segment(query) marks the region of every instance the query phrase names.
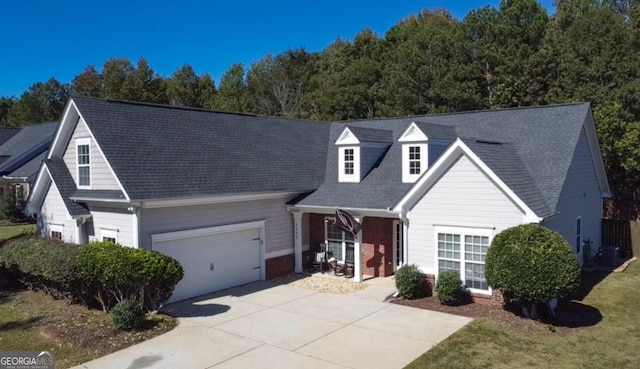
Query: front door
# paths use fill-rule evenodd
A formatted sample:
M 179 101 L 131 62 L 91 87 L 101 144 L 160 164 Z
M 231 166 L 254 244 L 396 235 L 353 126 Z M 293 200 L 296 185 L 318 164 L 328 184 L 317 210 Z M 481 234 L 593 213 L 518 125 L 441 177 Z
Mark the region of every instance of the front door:
M 402 222 L 396 220 L 393 223 L 393 243 L 394 265 L 394 271 L 401 267 L 404 263 L 403 233 L 403 227 Z

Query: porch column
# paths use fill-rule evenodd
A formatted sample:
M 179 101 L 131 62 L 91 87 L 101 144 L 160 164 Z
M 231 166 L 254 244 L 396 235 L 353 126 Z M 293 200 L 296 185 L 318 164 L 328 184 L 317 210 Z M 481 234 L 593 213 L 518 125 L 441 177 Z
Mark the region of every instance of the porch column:
M 363 282 L 363 273 L 362 262 L 363 264 L 362 255 L 362 235 L 364 228 L 354 237 L 354 282 Z M 363 217 L 353 217 L 357 222 L 364 223 L 361 221 Z
M 403 260 L 402 264 L 403 266 L 408 264 L 408 219 L 403 221 L 402 222 L 403 235 L 402 240 L 403 245 L 402 246 L 404 255 L 403 256 Z
M 302 260 L 302 218 L 303 212 L 294 212 L 292 213 L 294 220 L 294 257 L 295 261 L 294 268 L 294 272 L 298 273 L 302 273 L 303 269 Z

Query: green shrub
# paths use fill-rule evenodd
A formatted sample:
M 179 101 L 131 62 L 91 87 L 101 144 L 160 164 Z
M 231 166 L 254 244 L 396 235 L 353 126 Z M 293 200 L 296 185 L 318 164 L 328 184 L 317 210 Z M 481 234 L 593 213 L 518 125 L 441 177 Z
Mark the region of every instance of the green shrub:
M 21 236 L 8 241 L 0 249 L 0 267 L 5 268 L 5 274 L 17 280 L 29 288 L 41 290 L 57 298 L 76 299 L 80 297 L 79 281 L 76 272 L 76 263 L 79 249 L 77 245 L 64 243 L 62 241 L 34 236 Z
M 408 299 L 413 299 L 421 296 L 425 281 L 425 277 L 416 265 L 412 264 L 413 265 L 405 265 L 398 269 L 395 275 L 395 283 L 399 293 L 404 297 Z
M 488 283 L 492 288 L 501 290 L 507 302 L 520 304 L 525 315 L 536 318 L 536 306 L 541 303 L 545 303 L 552 299 L 565 297 L 577 289 L 580 281 L 580 271 L 577 259 L 568 243 L 557 233 L 539 225 L 529 224 L 510 228 L 503 231 L 494 238 L 487 254 L 485 266 L 485 275 Z
M 124 299 L 115 305 L 110 312 L 111 322 L 116 329 L 129 331 L 140 328 L 145 317 L 145 311 L 142 305 L 137 301 L 128 299 Z
M 183 278 L 183 269 L 179 262 L 172 258 L 160 253 L 143 249 L 133 249 L 109 242 L 95 242 L 81 247 L 77 268 L 84 285 L 86 293 L 95 297 L 106 312 L 114 303 L 129 299 L 144 301 L 144 307 L 150 311 L 156 311 L 169 299 L 175 286 Z
M 440 302 L 445 305 L 455 305 L 461 303 L 464 291 L 463 290 L 463 286 L 458 271 L 450 270 L 439 273 L 436 288 L 437 295 Z

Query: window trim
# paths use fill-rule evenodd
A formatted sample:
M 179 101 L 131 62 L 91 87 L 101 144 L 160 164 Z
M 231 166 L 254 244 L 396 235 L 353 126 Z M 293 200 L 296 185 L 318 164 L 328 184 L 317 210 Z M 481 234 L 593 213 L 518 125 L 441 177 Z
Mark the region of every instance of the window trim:
M 579 255 L 582 251 L 582 228 L 583 228 L 581 216 L 577 216 L 579 217 L 576 217 L 575 227 L 576 233 L 576 255 Z
M 428 144 L 425 140 L 424 142 L 407 142 L 402 145 L 402 183 L 414 183 L 423 175 L 428 171 Z M 420 159 L 411 159 L 411 148 L 419 148 Z M 419 162 L 419 173 L 413 174 L 411 172 L 411 162 Z
M 353 243 L 354 252 L 355 254 L 355 249 L 356 237 L 352 240 L 347 240 L 345 236 L 345 232 L 341 229 L 342 235 L 341 245 L 342 249 L 341 251 L 342 253 L 342 259 L 336 259 L 338 263 L 344 263 L 346 259 L 347 249 L 347 243 Z M 329 241 L 328 232 L 329 222 L 334 222 L 336 217 L 325 217 L 324 224 L 324 230 L 325 244 L 327 247 L 327 253 L 328 249 Z M 332 239 L 332 241 L 339 241 L 336 239 Z
M 360 182 L 360 146 L 349 146 L 344 146 L 338 147 L 338 159 L 339 167 L 338 178 L 339 182 L 343 182 L 356 183 Z M 346 150 L 353 150 L 353 174 L 345 174 L 346 167 L 345 156 Z
M 54 231 L 55 232 L 60 234 L 61 236 L 60 240 L 64 241 L 64 227 L 61 225 L 53 224 L 49 224 L 49 232 L 48 236 L 51 238 L 58 239 L 58 238 L 53 236 Z
M 457 226 L 438 226 L 434 225 L 434 255 L 435 259 L 434 266 L 434 273 L 436 282 L 437 282 L 439 271 L 439 260 L 454 260 L 448 258 L 440 258 L 438 255 L 438 233 L 451 234 L 456 234 L 460 236 L 460 260 L 455 260 L 460 263 L 460 277 L 464 285 L 467 259 L 465 261 L 465 236 L 475 236 L 488 237 L 488 242 L 490 246 L 495 234 L 495 229 L 491 228 L 455 227 Z M 485 295 L 492 295 L 492 288 L 488 285 L 488 290 L 476 289 L 477 288 L 466 287 L 471 293 Z M 487 265 L 485 263 L 474 261 L 467 261 L 473 264 L 480 264 Z
M 75 141 L 75 145 L 76 151 L 75 150 L 76 173 L 77 185 L 78 189 L 91 189 L 93 181 L 92 180 L 92 171 L 91 169 L 92 161 L 91 138 L 77 138 Z M 88 146 L 89 164 L 80 164 L 78 159 L 79 153 L 79 146 Z M 89 185 L 80 185 L 80 167 L 89 167 Z
M 110 238 L 115 240 L 115 244 L 116 243 L 120 242 L 118 237 L 119 231 L 116 229 L 110 229 L 100 228 L 100 237 L 99 239 L 101 242 L 104 241 L 104 238 Z

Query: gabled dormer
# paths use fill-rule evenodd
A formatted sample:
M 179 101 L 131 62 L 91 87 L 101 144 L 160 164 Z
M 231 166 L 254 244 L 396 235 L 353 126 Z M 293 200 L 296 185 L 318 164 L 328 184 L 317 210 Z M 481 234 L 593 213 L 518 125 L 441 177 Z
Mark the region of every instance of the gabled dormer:
M 346 183 L 359 183 L 369 172 L 380 159 L 392 142 L 392 132 L 387 130 L 347 126 L 340 135 L 335 144 L 338 150 L 338 181 Z
M 413 183 L 424 173 L 428 170 L 430 164 L 435 161 L 446 148 L 456 137 L 455 127 L 453 127 L 422 122 L 412 122 L 400 137 L 398 141 L 402 144 L 402 181 L 405 183 Z

